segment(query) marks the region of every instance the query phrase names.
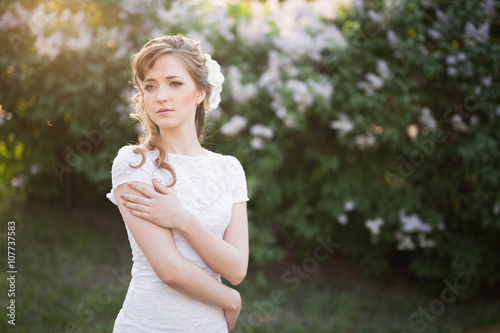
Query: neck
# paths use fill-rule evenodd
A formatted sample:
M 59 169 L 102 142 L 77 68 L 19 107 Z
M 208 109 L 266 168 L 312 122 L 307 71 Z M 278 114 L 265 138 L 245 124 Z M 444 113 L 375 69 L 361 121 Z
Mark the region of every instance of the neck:
M 175 154 L 184 155 L 194 156 L 205 155 L 203 148 L 199 142 L 194 124 L 194 123 L 190 126 L 176 126 L 172 128 L 160 128 L 160 134 L 164 148 L 166 149 L 166 152 Z M 188 125 L 186 122 L 184 125 Z

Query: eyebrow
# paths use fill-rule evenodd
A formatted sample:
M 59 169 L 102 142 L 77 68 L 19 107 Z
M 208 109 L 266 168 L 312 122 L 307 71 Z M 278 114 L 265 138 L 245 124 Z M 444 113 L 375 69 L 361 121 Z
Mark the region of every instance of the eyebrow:
M 168 80 L 176 78 L 181 78 L 182 80 L 182 77 L 178 76 L 168 76 L 164 79 Z M 152 78 L 148 78 L 143 81 L 144 82 L 154 81 L 156 80 Z

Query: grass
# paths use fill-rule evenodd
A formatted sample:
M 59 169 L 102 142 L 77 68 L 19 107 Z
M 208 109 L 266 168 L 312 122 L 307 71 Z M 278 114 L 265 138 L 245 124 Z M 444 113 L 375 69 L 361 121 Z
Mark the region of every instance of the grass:
M 114 321 L 124 299 L 130 278 L 131 252 L 121 217 L 115 206 L 101 212 L 80 210 L 69 213 L 51 207 L 30 205 L 30 210 L 24 209 L 0 220 L 2 253 L 5 253 L 7 220 L 16 220 L 16 261 L 18 273 L 16 283 L 16 327 L 6 324 L 6 292 L 8 288 L 5 265 L 0 273 L 1 305 L 2 311 L 0 332 L 94 332 L 111 332 Z M 301 261 L 290 259 L 267 268 L 252 269 L 243 283 L 236 287 L 242 295 L 244 305 L 235 332 L 333 332 L 337 333 L 416 332 L 438 333 L 447 332 L 464 332 L 499 322 L 500 302 L 484 297 L 446 304 L 441 314 L 427 318 L 417 315 L 414 327 L 410 325 L 410 315 L 435 304 L 440 295 L 428 295 L 416 289 L 406 280 L 390 279 L 396 283 L 362 276 L 340 257 L 335 258 L 292 283 L 282 278 L 282 274 Z

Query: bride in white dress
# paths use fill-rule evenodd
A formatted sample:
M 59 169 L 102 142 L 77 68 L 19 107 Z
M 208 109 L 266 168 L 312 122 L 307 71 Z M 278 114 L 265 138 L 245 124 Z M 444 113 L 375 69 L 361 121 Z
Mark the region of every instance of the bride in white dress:
M 200 141 L 203 137 L 205 113 L 219 104 L 223 78 L 218 64 L 202 51 L 198 43 L 183 36 L 167 36 L 151 40 L 132 58 L 132 66 L 136 90 L 134 117 L 143 123 L 138 145 L 122 146 L 112 163 L 112 190 L 106 196 L 118 206 L 124 220 L 132 251 L 132 279 L 124 302 L 115 322 L 113 332 L 226 332 L 233 329 L 241 308 L 241 297 L 237 291 L 221 283 L 220 275 L 236 286 L 246 275 L 248 263 L 247 187 L 244 169 L 235 157 L 212 152 L 202 147 Z

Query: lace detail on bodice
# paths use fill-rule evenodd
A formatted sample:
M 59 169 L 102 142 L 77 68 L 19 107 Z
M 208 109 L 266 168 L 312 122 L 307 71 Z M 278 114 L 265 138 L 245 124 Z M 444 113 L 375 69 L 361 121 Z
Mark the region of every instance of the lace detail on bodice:
M 222 309 L 199 302 L 165 285 L 156 274 L 125 223 L 133 258 L 132 278 L 126 298 L 115 323 L 114 332 L 227 332 L 227 326 Z M 171 189 L 178 198 L 183 207 L 195 215 L 213 232 L 221 239 L 231 219 L 232 206 L 234 202 L 249 201 L 244 168 L 235 157 L 212 152 L 204 149 L 207 155 L 201 156 L 188 156 L 168 153 L 168 162 L 176 172 L 177 182 Z M 129 145 L 121 148 L 113 162 L 112 171 L 112 190 L 106 195 L 115 205 L 117 202 L 112 191 L 121 184 L 131 181 L 139 181 L 151 185 L 154 177 L 166 186 L 172 183 L 172 176 L 167 170 L 154 167 L 158 151 L 151 152 L 147 151 L 145 164 L 136 169 L 128 165 L 138 166 L 142 160 L 142 156 L 133 152 L 136 145 Z M 178 230 L 172 230 L 175 244 L 180 253 L 220 281 L 220 275 L 210 269 L 196 251 Z

